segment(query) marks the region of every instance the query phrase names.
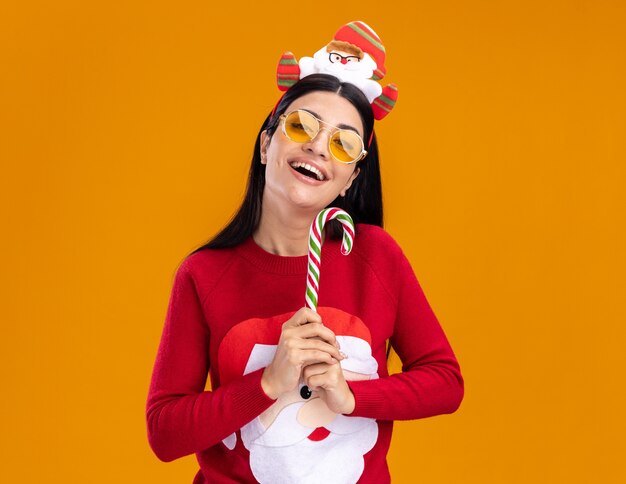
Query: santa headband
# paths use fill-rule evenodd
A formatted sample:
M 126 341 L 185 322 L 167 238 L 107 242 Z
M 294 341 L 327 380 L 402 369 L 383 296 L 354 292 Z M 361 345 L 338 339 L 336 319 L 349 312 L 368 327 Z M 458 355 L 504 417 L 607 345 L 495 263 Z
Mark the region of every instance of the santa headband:
M 282 91 L 286 91 L 299 80 L 311 74 L 320 73 L 333 75 L 343 82 L 348 82 L 356 86 L 364 93 L 371 105 L 376 120 L 383 119 L 394 107 L 398 97 L 398 87 L 394 84 L 388 84 L 383 87 L 377 81 L 382 79 L 386 73 L 386 69 L 384 65 L 386 52 L 381 40 L 372 28 L 361 21 L 353 21 L 341 27 L 330 42 L 319 50 L 311 57 L 303 57 L 298 61 L 293 53 L 285 52 L 280 59 L 277 69 L 277 86 Z M 272 112 L 273 116 L 280 101 L 280 98 Z

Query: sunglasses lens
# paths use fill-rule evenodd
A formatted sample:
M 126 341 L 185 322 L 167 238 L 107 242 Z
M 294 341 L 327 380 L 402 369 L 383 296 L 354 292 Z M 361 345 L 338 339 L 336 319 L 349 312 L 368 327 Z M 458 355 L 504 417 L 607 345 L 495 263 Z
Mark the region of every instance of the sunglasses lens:
M 304 111 L 295 111 L 287 115 L 284 124 L 285 132 L 290 139 L 296 142 L 302 143 L 310 141 L 315 137 L 319 130 L 319 125 L 315 117 Z
M 349 130 L 337 130 L 333 135 L 330 141 L 330 150 L 333 156 L 339 161 L 345 163 L 349 163 L 355 161 L 361 155 L 363 148 L 363 144 L 359 135 L 353 131 Z
M 316 117 L 304 110 L 296 110 L 286 115 L 283 126 L 286 136 L 293 141 L 300 143 L 305 143 L 314 139 L 320 131 L 320 124 Z M 332 155 L 337 161 L 344 163 L 350 163 L 355 161 L 360 157 L 363 150 L 363 142 L 360 136 L 355 132 L 351 130 L 341 129 L 337 129 L 331 135 L 329 148 Z

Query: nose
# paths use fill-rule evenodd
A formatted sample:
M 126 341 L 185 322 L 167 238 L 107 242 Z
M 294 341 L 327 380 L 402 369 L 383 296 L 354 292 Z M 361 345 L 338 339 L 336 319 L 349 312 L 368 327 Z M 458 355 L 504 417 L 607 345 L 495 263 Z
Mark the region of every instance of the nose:
M 329 159 L 330 155 L 328 151 L 329 138 L 331 134 L 331 129 L 324 127 L 322 127 L 313 139 L 303 144 L 303 149 L 308 152 L 319 156 L 325 160 Z

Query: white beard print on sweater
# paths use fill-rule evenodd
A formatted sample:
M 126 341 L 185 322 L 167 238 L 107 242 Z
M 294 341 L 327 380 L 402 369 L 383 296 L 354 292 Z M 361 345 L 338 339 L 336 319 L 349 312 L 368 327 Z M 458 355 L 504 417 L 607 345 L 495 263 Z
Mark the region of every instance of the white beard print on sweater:
M 312 441 L 307 438 L 312 430 L 297 423 L 296 414 L 305 404 L 297 403 L 285 408 L 270 427 L 256 439 L 250 439 L 257 429 L 242 428 L 242 437 L 244 444 L 250 452 L 250 467 L 256 479 L 262 484 L 303 483 L 356 483 L 364 470 L 364 456 L 375 444 L 378 434 L 378 427 L 373 420 L 338 415 L 332 423 L 325 426 L 331 433 L 321 441 Z M 351 418 L 360 422 L 348 422 Z M 259 423 L 255 419 L 253 427 Z M 342 434 L 338 431 L 348 432 Z
M 374 419 L 346 416 L 332 412 L 314 391 L 309 399 L 304 399 L 300 394 L 302 382 L 296 390 L 281 395 L 273 405 L 241 429 L 241 436 L 244 446 L 250 451 L 250 467 L 255 478 L 262 484 L 311 483 L 340 484 L 357 482 L 364 469 L 364 455 L 375 446 L 378 436 L 378 425 Z M 336 336 L 342 350 L 349 358 L 340 361 L 346 380 L 378 379 L 376 360 L 371 356 L 371 349 L 365 340 L 350 336 Z M 275 345 L 256 344 L 251 353 L 244 374 L 266 367 L 272 360 L 276 349 Z M 236 438 L 234 434 L 223 441 L 229 449 L 234 448 Z M 308 438 L 315 430 L 314 440 Z

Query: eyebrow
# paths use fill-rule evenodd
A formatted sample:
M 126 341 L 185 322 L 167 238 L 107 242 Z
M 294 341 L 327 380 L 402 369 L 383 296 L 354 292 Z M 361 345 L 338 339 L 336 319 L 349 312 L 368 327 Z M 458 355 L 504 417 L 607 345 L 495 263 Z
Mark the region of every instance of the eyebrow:
M 355 132 L 360 136 L 360 134 L 358 130 L 354 127 L 350 125 L 344 124 L 343 123 L 336 126 L 338 128 L 351 130 Z M 301 108 L 306 111 L 323 121 L 322 117 L 316 113 L 309 109 Z

